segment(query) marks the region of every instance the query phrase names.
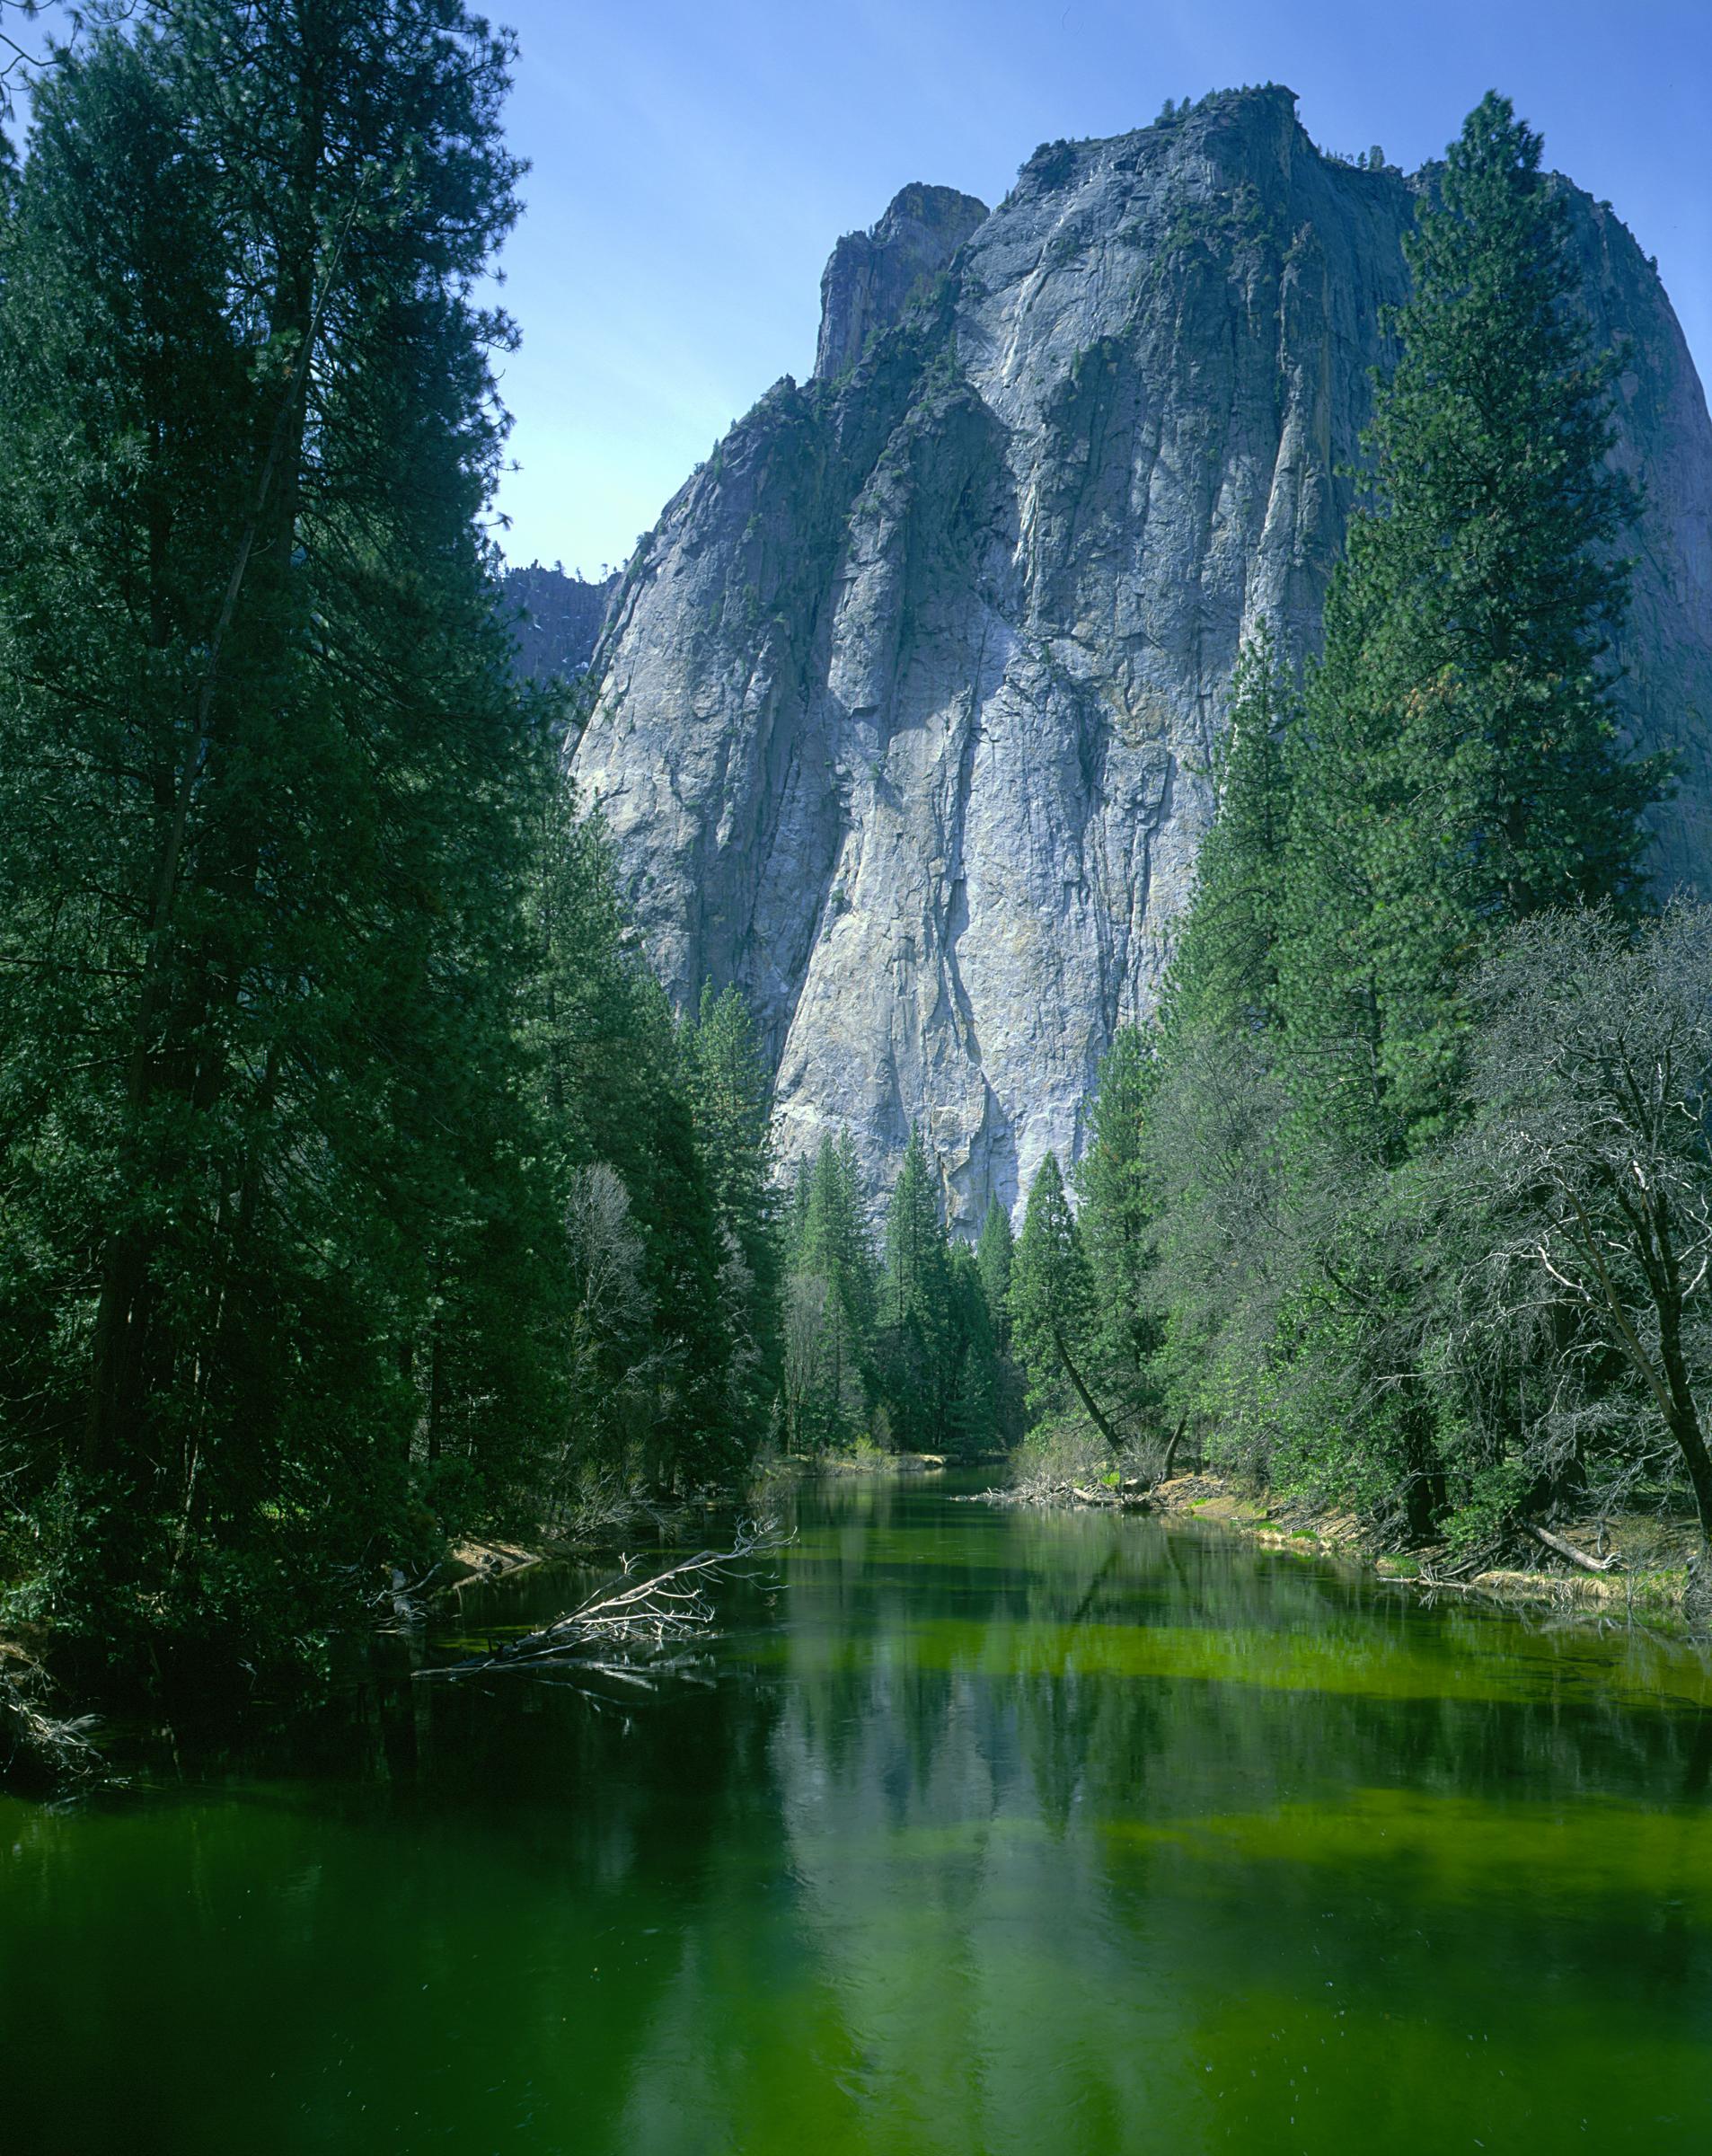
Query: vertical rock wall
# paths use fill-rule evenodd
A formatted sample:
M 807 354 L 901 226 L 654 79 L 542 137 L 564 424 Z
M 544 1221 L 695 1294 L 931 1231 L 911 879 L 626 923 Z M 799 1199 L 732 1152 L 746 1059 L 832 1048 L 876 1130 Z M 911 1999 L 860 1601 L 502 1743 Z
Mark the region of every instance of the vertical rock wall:
M 893 206 L 857 264 L 845 241 L 827 271 L 820 371 L 807 387 L 781 381 L 673 501 L 626 572 L 594 663 L 600 694 L 573 771 L 615 830 L 650 953 L 676 997 L 734 977 L 753 999 L 778 1065 L 777 1126 L 788 1158 L 848 1126 L 878 1188 L 917 1119 L 939 1157 L 954 1215 L 973 1223 L 992 1192 L 1014 1204 L 1045 1150 L 1078 1151 L 1081 1102 L 1113 1029 L 1151 1012 L 1212 808 L 1208 772 L 1240 637 L 1264 614 L 1308 649 L 1340 543 L 1387 305 L 1401 300 L 1416 182 L 1321 157 L 1298 126 L 1290 92 L 1274 87 L 1208 99 L 1190 115 L 1123 137 L 1042 149 L 997 211 L 939 214 L 940 240 L 970 224 L 944 274 L 898 232 L 922 220 Z M 1694 879 L 1712 834 L 1712 427 L 1680 331 L 1652 268 L 1610 211 L 1574 197 L 1596 331 L 1628 339 L 1618 454 L 1647 484 L 1625 694 L 1638 734 L 1684 749 L 1685 783 L 1660 824 L 1660 877 Z M 909 276 L 872 276 L 887 246 Z

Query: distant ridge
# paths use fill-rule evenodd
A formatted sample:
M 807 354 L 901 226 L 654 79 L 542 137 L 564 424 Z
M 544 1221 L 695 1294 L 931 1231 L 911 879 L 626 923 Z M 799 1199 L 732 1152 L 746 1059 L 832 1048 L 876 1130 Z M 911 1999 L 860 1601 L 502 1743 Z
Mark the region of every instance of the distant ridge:
M 620 580 L 617 572 L 598 582 L 536 562 L 507 570 L 504 581 L 507 598 L 515 603 L 518 672 L 530 680 L 575 677 L 587 671 L 611 596 Z

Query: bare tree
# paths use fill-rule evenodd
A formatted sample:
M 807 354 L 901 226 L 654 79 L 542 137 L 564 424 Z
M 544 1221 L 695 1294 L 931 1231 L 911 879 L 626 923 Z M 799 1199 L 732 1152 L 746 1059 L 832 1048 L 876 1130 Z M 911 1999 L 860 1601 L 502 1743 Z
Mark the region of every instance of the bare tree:
M 613 1166 L 596 1162 L 573 1174 L 565 1213 L 565 1235 L 573 1300 L 569 1330 L 570 1418 L 550 1498 L 556 1517 L 584 1500 L 574 1487 L 594 1462 L 622 1446 L 623 1427 L 658 1372 L 649 1349 L 653 1299 L 645 1277 L 646 1248 L 624 1182 Z
M 651 1300 L 643 1277 L 645 1249 L 641 1232 L 634 1219 L 627 1188 L 615 1170 L 603 1162 L 578 1169 L 572 1177 L 565 1219 L 566 1246 L 571 1271 L 580 1354 L 592 1356 L 642 1330 L 651 1316 Z
M 1447 1177 L 1488 1209 L 1501 1233 L 1497 1247 L 1470 1258 L 1496 1284 L 1531 1269 L 1569 1323 L 1559 1357 L 1571 1359 L 1593 1343 L 1620 1359 L 1664 1432 L 1696 1498 L 1702 1542 L 1699 1598 L 1712 1591 L 1712 1471 L 1699 1401 L 1712 1340 L 1707 1280 L 1712 1259 L 1712 1153 L 1707 1120 L 1712 1078 L 1712 913 L 1681 901 L 1634 932 L 1604 910 L 1545 915 L 1509 931 L 1479 979 L 1474 1002 L 1479 1026 L 1472 1065 L 1478 1118 L 1446 1165 Z

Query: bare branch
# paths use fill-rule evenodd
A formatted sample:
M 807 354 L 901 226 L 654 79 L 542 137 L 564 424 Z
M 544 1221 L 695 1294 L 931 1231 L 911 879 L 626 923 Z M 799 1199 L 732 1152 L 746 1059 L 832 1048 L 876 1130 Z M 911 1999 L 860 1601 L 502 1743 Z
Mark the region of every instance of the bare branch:
M 640 1650 L 646 1655 L 664 1647 L 711 1637 L 718 1613 L 710 1589 L 719 1582 L 752 1576 L 755 1561 L 785 1547 L 790 1540 L 771 1523 L 742 1523 L 729 1550 L 704 1550 L 645 1578 L 631 1582 L 629 1559 L 617 1579 L 607 1582 L 570 1612 L 543 1629 L 459 1664 L 415 1672 L 419 1677 L 455 1677 L 503 1669 L 538 1668 L 600 1652 Z M 638 1683 L 638 1672 L 620 1663 L 582 1661 L 577 1666 Z

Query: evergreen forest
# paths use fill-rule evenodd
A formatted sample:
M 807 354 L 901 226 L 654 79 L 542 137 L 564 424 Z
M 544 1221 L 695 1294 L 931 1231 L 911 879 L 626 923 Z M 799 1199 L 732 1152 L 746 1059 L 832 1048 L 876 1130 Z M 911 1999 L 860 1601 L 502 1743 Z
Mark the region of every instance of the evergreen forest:
M 500 124 L 516 47 L 455 0 L 157 0 L 92 15 L 33 88 L 26 142 L 0 181 L 0 1613 L 6 1629 L 125 1683 L 244 1668 L 297 1682 L 323 1666 L 329 1640 L 470 1535 L 569 1533 L 624 1495 L 732 1489 L 763 1454 L 978 1456 L 1020 1445 L 1026 1468 L 1116 1482 L 1196 1458 L 1359 1511 L 1397 1546 L 1432 1534 L 1474 1556 L 1561 1507 L 1691 1498 L 1712 1531 L 1712 1463 L 1700 1418 L 1712 1210 L 1706 1118 L 1712 939 L 1700 910 L 1648 883 L 1646 816 L 1671 791 L 1669 758 L 1637 754 L 1618 724 L 1611 641 L 1624 607 L 1638 494 L 1607 459 L 1619 355 L 1593 349 L 1575 305 L 1577 270 L 1536 135 L 1496 95 L 1472 112 L 1420 208 L 1391 375 L 1378 384 L 1363 496 L 1314 652 L 1258 623 L 1242 652 L 1215 778 L 1218 807 L 1157 1019 L 1118 1033 L 1086 1104 L 1079 1157 L 1038 1163 L 1017 1228 L 999 1198 L 956 1232 L 926 1123 L 906 1137 L 888 1190 L 864 1188 L 848 1137 L 789 1167 L 774 1156 L 763 1044 L 738 991 L 713 981 L 677 1011 L 649 968 L 608 832 L 562 777 L 577 688 L 519 679 L 489 510 L 508 429 L 494 372 L 517 337 L 488 281 L 522 178 Z

